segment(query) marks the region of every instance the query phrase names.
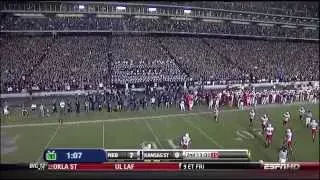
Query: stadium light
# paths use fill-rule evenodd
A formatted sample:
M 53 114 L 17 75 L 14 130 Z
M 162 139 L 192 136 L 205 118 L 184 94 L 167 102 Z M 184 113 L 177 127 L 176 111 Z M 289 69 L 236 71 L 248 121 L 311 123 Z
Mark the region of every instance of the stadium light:
M 156 12 L 156 8 L 148 8 L 148 11 L 151 12 Z
M 191 12 L 191 10 L 184 10 L 185 15 L 186 14 L 190 14 Z
M 116 10 L 121 10 L 121 11 L 126 9 L 127 8 L 122 6 L 118 6 L 117 5 Z
M 84 5 L 79 5 L 79 9 L 82 10 L 85 8 Z

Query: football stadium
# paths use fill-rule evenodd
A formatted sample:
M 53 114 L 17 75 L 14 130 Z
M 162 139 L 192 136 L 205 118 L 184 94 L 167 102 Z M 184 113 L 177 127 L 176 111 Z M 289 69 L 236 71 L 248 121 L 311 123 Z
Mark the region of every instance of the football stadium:
M 89 149 L 106 150 L 143 150 L 152 152 L 175 151 L 174 156 L 185 155 L 185 152 L 204 151 L 200 153 L 202 158 L 206 151 L 217 152 L 244 150 L 247 154 L 246 162 L 278 162 L 282 163 L 307 162 L 319 167 L 319 5 L 317 1 L 306 2 L 282 1 L 234 2 L 188 1 L 176 2 L 167 1 L 120 2 L 2 1 L 0 10 L 1 18 L 0 24 L 1 88 L 1 164 L 12 165 L 34 163 L 50 163 L 44 152 L 84 149 L 84 156 Z M 82 163 L 81 158 L 71 156 L 69 151 L 72 161 Z M 152 159 L 161 163 L 160 159 Z

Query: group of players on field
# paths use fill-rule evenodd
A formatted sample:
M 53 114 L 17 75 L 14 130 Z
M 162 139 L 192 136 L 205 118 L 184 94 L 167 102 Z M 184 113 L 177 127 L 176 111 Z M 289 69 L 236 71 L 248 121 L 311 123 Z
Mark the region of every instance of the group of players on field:
M 291 129 L 288 126 L 291 116 L 289 112 L 285 112 L 283 115 L 283 127 L 285 128 L 285 132 L 283 144 L 280 152 L 279 153 L 279 161 L 283 163 L 287 161 L 287 157 L 288 152 L 287 150 L 288 148 L 291 152 L 292 150 L 292 145 L 293 133 Z M 306 111 L 304 108 L 305 107 L 300 107 L 299 112 L 299 116 L 301 121 L 305 121 L 306 128 L 307 127 L 311 129 L 312 138 L 313 142 L 315 142 L 317 130 L 318 128 L 318 124 L 315 119 L 312 119 L 312 113 L 309 109 L 306 114 Z M 264 114 L 261 118 L 261 122 L 262 132 L 264 132 L 265 138 L 265 142 L 267 148 L 271 145 L 274 131 L 274 128 L 271 123 L 267 114 Z M 249 113 L 249 126 L 252 127 L 253 125 L 253 121 L 255 118 L 255 112 L 253 108 Z
M 285 134 L 283 140 L 283 144 L 279 153 L 279 163 L 283 163 L 287 162 L 288 158 L 288 148 L 292 153 L 292 146 L 293 134 L 292 130 L 288 127 L 289 125 L 289 121 L 291 120 L 291 116 L 289 112 L 285 112 L 283 115 L 283 122 L 282 124 L 285 129 Z M 304 108 L 305 107 L 300 107 L 299 112 L 299 116 L 301 121 L 305 120 L 305 123 L 306 127 L 311 128 L 312 139 L 314 143 L 315 142 L 317 130 L 318 130 L 318 124 L 315 119 L 312 119 L 312 113 L 309 109 L 306 114 L 306 111 Z M 270 120 L 267 114 L 264 114 L 261 118 L 261 124 L 262 132 L 264 133 L 266 142 L 265 143 L 266 147 L 269 147 L 271 145 L 272 141 L 273 134 L 275 129 L 272 125 Z M 180 140 L 180 148 L 183 149 L 189 149 L 191 144 L 191 139 L 188 133 L 186 133 Z M 255 119 L 256 114 L 254 109 L 253 109 L 249 111 L 249 126 L 253 128 L 253 122 Z M 218 117 L 219 111 L 217 105 L 214 109 L 214 117 L 215 121 L 218 121 Z M 142 148 L 147 149 L 152 149 L 151 144 L 149 144 Z

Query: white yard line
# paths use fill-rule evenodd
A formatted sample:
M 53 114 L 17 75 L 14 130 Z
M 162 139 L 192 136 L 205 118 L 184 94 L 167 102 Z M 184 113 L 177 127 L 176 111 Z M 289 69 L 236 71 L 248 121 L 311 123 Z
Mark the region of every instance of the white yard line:
M 144 122 L 154 137 L 157 143 L 159 144 L 160 148 L 164 148 L 163 147 L 158 137 L 150 124 L 147 120 L 144 120 Z
M 184 121 L 186 122 L 191 126 L 198 130 L 201 134 L 214 144 L 220 148 L 223 148 L 223 146 L 221 145 L 206 133 L 203 129 L 199 127 L 194 123 L 191 121 L 187 119 Z
M 105 144 L 104 145 L 105 141 L 105 133 L 104 122 L 102 122 L 102 127 L 103 125 L 102 129 L 103 133 L 102 133 L 103 135 L 102 140 L 103 138 L 102 146 L 104 150 Z
M 134 120 L 158 119 L 162 120 L 166 118 L 177 117 L 191 116 L 205 114 L 210 114 L 213 112 L 197 112 L 191 113 L 193 112 L 172 114 L 167 115 L 151 116 L 136 117 L 122 118 L 107 119 L 97 120 L 77 121 L 68 122 L 64 122 L 63 126 L 64 125 L 83 124 L 91 123 L 108 122 L 131 121 Z M 25 124 L 5 125 L 1 125 L 1 128 L 11 128 L 24 127 L 51 126 L 58 125 L 60 124 L 56 122 L 54 123 L 35 123 Z M 277 104 L 259 105 L 255 108 L 257 109 L 266 108 L 270 108 L 288 106 L 303 104 L 313 104 L 311 103 L 306 102 L 305 103 L 301 103 L 287 104 L 283 105 L 281 104 Z M 222 110 L 222 113 L 229 112 L 237 112 L 242 110 L 236 109 L 231 109 L 229 110 Z M 247 109 L 251 109 L 251 107 L 249 108 L 245 108 Z
M 46 145 L 43 149 L 43 150 L 47 149 L 58 133 L 61 127 L 62 126 L 58 126 L 53 134 Z M 43 153 L 41 153 L 37 161 L 37 162 L 41 162 L 40 161 L 43 156 Z

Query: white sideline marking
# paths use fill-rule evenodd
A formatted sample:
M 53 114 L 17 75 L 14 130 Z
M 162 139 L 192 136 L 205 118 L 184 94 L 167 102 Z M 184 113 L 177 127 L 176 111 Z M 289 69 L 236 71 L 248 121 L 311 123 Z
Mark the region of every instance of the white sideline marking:
M 214 144 L 220 148 L 223 148 L 223 146 L 221 145 L 211 137 L 201 128 L 197 126 L 196 125 L 196 124 L 191 121 L 187 119 L 184 121 L 186 122 L 197 129 L 200 133 Z
M 159 119 L 163 120 L 162 118 L 178 117 L 191 116 L 203 114 L 212 114 L 212 112 L 196 112 L 192 113 L 181 113 L 165 115 L 153 116 L 136 117 L 122 118 L 107 119 L 101 120 L 94 120 L 80 121 L 64 122 L 63 125 L 83 124 L 91 123 L 108 122 L 128 121 L 134 120 L 153 119 Z M 9 128 L 24 127 L 28 127 L 47 126 L 58 125 L 60 124 L 56 122 L 54 123 L 35 123 L 25 124 L 5 125 L 1 125 L 1 128 Z M 281 106 L 289 106 L 303 104 L 312 104 L 314 103 L 305 102 L 303 103 L 299 102 L 301 103 L 287 104 L 277 104 L 259 105 L 255 108 L 257 109 L 264 108 L 273 108 Z M 226 110 L 222 110 L 222 113 L 229 112 L 233 112 L 244 111 L 248 109 L 252 109 L 252 107 L 248 107 L 243 110 L 236 109 Z
M 148 121 L 146 120 L 144 120 L 145 123 L 148 128 L 154 137 L 156 141 L 160 146 L 160 148 L 164 148 L 163 147 L 158 137 L 155 133 L 155 132 Z
M 164 115 L 154 116 L 134 117 L 126 118 L 118 118 L 110 119 L 98 120 L 94 120 L 70 122 L 64 122 L 63 125 L 83 124 L 91 123 L 108 122 L 110 122 L 127 121 L 136 120 L 155 119 L 167 118 L 174 117 L 182 117 L 192 115 L 206 114 L 210 114 L 212 112 L 198 112 L 196 113 L 187 113 L 181 114 L 183 113 L 177 114 Z M 1 128 L 7 128 L 24 127 L 28 127 L 47 126 L 57 125 L 60 123 L 31 123 L 29 124 L 25 124 L 7 125 L 2 125 Z
M 53 134 L 44 148 L 44 150 L 47 149 L 58 133 L 59 129 L 60 131 L 61 126 L 58 126 Z M 37 162 L 41 162 L 40 161 L 43 156 L 43 154 L 42 151 L 37 161 Z

